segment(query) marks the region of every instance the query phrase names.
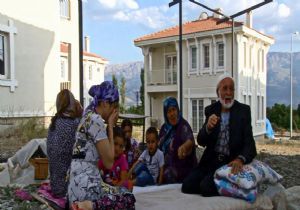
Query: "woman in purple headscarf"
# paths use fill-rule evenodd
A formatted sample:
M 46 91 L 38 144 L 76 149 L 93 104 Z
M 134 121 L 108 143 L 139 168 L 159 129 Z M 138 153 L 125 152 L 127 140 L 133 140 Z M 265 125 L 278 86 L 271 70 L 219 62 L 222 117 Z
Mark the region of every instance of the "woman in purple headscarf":
M 114 151 L 113 128 L 118 118 L 119 106 L 119 95 L 118 90 L 111 81 L 106 81 L 98 85 L 92 86 L 89 91 L 89 93 L 93 98 L 93 100 L 86 110 L 81 120 L 76 133 L 76 141 L 73 150 L 73 157 L 70 172 L 70 177 L 68 189 L 68 197 L 70 204 L 83 209 L 134 209 L 135 200 L 133 194 L 121 188 L 112 187 L 104 184 L 101 177 L 97 164 L 100 158 L 106 168 L 111 168 L 114 162 Z M 105 126 L 104 122 L 107 122 L 107 129 Z
M 188 122 L 182 117 L 179 109 L 178 104 L 176 99 L 172 97 L 167 97 L 164 102 L 164 116 L 165 122 L 162 126 L 160 130 L 159 137 L 160 141 L 159 146 L 163 152 L 165 157 L 165 161 L 163 182 L 168 184 L 171 183 L 181 183 L 185 177 L 189 174 L 192 168 L 196 165 L 195 144 L 193 133 L 191 128 Z

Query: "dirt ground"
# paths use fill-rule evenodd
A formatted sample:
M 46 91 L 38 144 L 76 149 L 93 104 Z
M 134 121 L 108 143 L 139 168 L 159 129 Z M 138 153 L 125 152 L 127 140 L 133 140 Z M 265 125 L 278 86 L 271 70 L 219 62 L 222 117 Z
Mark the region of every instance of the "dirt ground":
M 258 153 L 257 159 L 258 159 L 266 163 L 277 172 L 283 176 L 282 184 L 286 188 L 288 188 L 296 185 L 300 186 L 300 140 L 277 140 L 272 143 L 269 139 L 264 141 L 260 141 L 256 142 L 257 149 Z
M 256 143 L 258 154 L 257 159 L 261 160 L 269 165 L 276 171 L 284 177 L 282 181 L 283 186 L 286 188 L 297 185 L 300 185 L 300 140 L 277 140 L 273 141 L 267 140 L 263 140 L 261 141 L 257 141 Z M 0 137 L 0 162 L 6 162 L 7 158 L 12 156 L 20 147 L 26 143 L 26 141 L 10 137 Z

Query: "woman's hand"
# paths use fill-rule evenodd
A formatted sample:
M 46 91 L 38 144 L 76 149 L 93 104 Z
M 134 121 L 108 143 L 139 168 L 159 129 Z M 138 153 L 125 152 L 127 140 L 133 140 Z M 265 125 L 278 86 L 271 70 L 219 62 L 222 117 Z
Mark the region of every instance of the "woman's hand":
M 116 123 L 118 119 L 119 115 L 119 111 L 118 109 L 114 109 L 108 119 L 108 125 L 112 127 L 114 127 L 114 126 Z
M 184 144 L 182 145 L 178 148 L 178 155 L 179 159 L 184 159 L 185 158 L 187 154 L 187 150 Z
M 237 174 L 242 171 L 243 163 L 241 159 L 237 158 L 236 159 L 232 161 L 227 165 L 232 167 L 231 172 L 233 174 Z

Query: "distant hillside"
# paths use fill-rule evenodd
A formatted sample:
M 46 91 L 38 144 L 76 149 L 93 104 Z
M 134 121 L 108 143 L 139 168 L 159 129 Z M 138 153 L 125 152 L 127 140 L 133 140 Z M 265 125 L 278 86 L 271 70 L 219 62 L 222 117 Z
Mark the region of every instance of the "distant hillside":
M 290 104 L 290 53 L 278 52 L 270 52 L 267 56 L 267 106 L 271 106 L 278 103 Z M 115 74 L 120 84 L 120 80 L 122 75 L 124 75 L 126 80 L 126 103 L 128 106 L 136 104 L 136 92 L 139 91 L 141 83 L 140 78 L 140 72 L 143 67 L 143 61 L 133 62 L 124 64 L 108 65 L 105 71 L 105 79 L 112 80 L 112 74 Z M 298 53 L 294 53 L 293 60 L 293 106 L 296 107 L 300 102 L 300 52 L 296 52 Z
M 136 62 L 132 62 L 124 64 L 120 64 L 108 65 L 105 70 L 105 80 L 112 80 L 112 75 L 114 74 L 118 80 L 118 83 L 120 86 L 122 74 L 125 77 L 126 81 L 126 102 L 125 102 L 127 106 L 136 105 L 136 94 L 137 90 L 139 93 L 141 84 L 140 77 L 140 72 L 144 65 L 142 61 L 138 61 Z M 140 100 L 139 97 L 138 100 Z
M 277 103 L 283 103 L 289 105 L 290 103 L 290 53 L 274 52 L 270 52 L 267 56 L 267 106 L 271 106 Z M 300 102 L 300 52 L 298 52 L 293 54 L 293 106 L 296 107 Z

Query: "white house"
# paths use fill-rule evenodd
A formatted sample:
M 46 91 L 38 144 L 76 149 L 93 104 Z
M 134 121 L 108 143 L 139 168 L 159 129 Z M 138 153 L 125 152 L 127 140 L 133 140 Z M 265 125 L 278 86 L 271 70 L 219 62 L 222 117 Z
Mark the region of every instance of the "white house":
M 197 20 L 183 24 L 183 72 L 182 76 L 183 90 L 183 109 L 182 111 L 184 118 L 188 120 L 194 132 L 197 133 L 203 124 L 204 120 L 204 107 L 216 101 L 216 86 L 217 78 L 226 71 L 230 73 L 233 68 L 233 76 L 235 80 L 235 98 L 241 102 L 251 106 L 253 131 L 255 136 L 262 136 L 265 132 L 266 102 L 266 58 L 270 45 L 274 43 L 274 38 L 263 34 L 252 28 L 252 19 L 251 14 L 246 14 L 246 23 L 239 22 L 235 22 L 233 67 L 231 64 L 231 30 L 232 22 L 228 21 L 217 25 L 217 21 L 222 17 L 216 14 L 209 16 L 203 12 Z M 150 124 L 160 127 L 164 121 L 163 116 L 163 101 L 165 97 L 171 96 L 179 98 L 179 80 L 178 76 L 179 56 L 179 27 L 175 26 L 167 29 L 137 38 L 134 42 L 135 46 L 140 47 L 144 55 L 145 77 L 145 115 L 151 116 L 147 123 L 148 127 Z
M 64 87 L 68 87 L 74 93 L 75 98 L 79 99 L 79 41 L 78 0 L 28 0 L 24 1 L 14 0 L 10 0 L 2 3 L 0 9 L 0 96 L 1 100 L 0 105 L 0 124 L 5 124 L 8 119 L 14 119 L 26 117 L 43 117 L 52 116 L 55 111 L 55 102 L 57 93 Z M 96 55 L 86 52 L 84 57 L 86 64 L 98 59 Z M 65 52 L 61 52 L 62 44 L 67 47 Z M 64 56 L 68 57 L 66 60 L 60 59 Z M 104 76 L 99 76 L 99 81 Z
M 90 38 L 86 35 L 84 39 L 85 42 L 83 54 L 83 81 L 84 91 L 83 89 L 84 94 L 83 99 L 84 97 L 84 102 L 83 106 L 85 107 L 89 105 L 89 103 L 92 99 L 87 92 L 92 85 L 99 84 L 104 81 L 104 72 L 105 68 L 108 63 L 108 60 L 94 53 L 90 53 Z M 69 45 L 65 43 L 61 43 L 61 69 L 60 73 L 61 85 L 61 89 L 65 88 L 70 89 L 70 73 L 69 75 L 70 69 L 68 64 L 70 56 L 68 55 L 69 50 Z

